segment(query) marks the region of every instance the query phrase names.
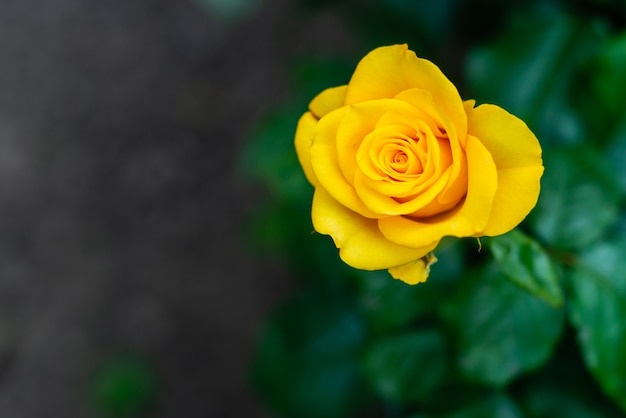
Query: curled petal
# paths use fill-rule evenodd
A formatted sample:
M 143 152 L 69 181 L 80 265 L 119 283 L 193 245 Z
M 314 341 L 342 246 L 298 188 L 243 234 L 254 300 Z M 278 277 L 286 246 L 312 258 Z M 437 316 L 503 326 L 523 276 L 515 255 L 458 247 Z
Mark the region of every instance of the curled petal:
M 454 209 L 443 214 L 425 218 L 414 218 L 399 216 L 389 217 L 378 221 L 380 230 L 387 239 L 398 244 L 413 247 L 422 247 L 431 245 L 445 236 L 465 237 L 479 235 L 488 224 L 492 205 L 498 184 L 496 167 L 489 151 L 474 137 L 468 135 L 467 142 L 468 188 L 465 200 Z
M 404 281 L 405 283 L 413 285 L 427 281 L 430 271 L 430 266 L 438 260 L 431 252 L 425 256 L 419 259 L 406 264 L 388 269 L 393 278 Z
M 336 130 L 331 132 L 336 136 L 336 155 L 331 158 L 338 163 L 345 180 L 353 186 L 361 204 L 366 207 L 366 211 L 354 204 L 347 206 L 369 218 L 415 213 L 431 215 L 451 208 L 458 204 L 465 194 L 467 181 L 464 151 L 458 141 L 455 127 L 450 120 L 437 109 L 429 92 L 413 89 L 395 99 L 370 100 L 366 102 L 348 106 Z M 413 137 L 423 135 L 422 144 L 430 143 L 422 150 L 423 145 L 411 147 L 411 162 L 423 159 L 422 176 L 402 176 L 406 182 L 382 178 L 382 166 L 376 157 L 372 158 L 370 151 L 372 147 L 382 150 L 382 144 L 399 144 L 411 129 Z M 345 200 L 336 187 L 319 179 L 332 195 L 341 202 Z M 389 131 L 397 131 L 397 138 L 388 137 Z M 402 127 L 389 129 L 385 128 L 395 125 Z M 407 198 L 401 201 L 393 198 Z M 326 136 L 323 141 L 331 141 Z M 449 137 L 443 138 L 447 131 Z
M 299 120 L 297 125 L 294 143 L 298 159 L 301 165 L 307 179 L 313 186 L 317 186 L 318 182 L 312 167 L 311 162 L 310 150 L 313 140 L 313 136 L 317 120 L 311 112 L 305 112 Z
M 413 117 L 416 113 L 416 109 L 404 101 L 389 99 L 375 100 L 350 106 L 346 106 L 347 110 L 336 133 L 336 139 L 337 157 L 343 174 L 345 178 L 352 182 L 356 171 L 357 152 L 362 143 L 364 138 L 375 129 L 379 119 L 389 112 L 396 112 L 402 114 L 406 118 Z
M 377 186 L 376 184 L 370 185 L 371 181 L 364 176 L 362 172 L 357 172 L 355 178 L 355 187 L 359 196 L 368 208 L 378 213 L 383 213 L 387 215 L 407 215 L 431 205 L 435 201 L 436 197 L 444 188 L 448 179 L 448 175 L 444 175 L 438 178 L 434 178 L 432 184 L 425 190 L 417 196 L 404 203 L 399 202 L 388 196 L 383 195 L 373 188 Z
M 459 199 L 465 194 L 467 188 L 466 167 L 464 163 L 464 151 L 466 147 L 465 122 L 465 117 L 459 127 L 434 103 L 432 93 L 417 89 L 411 89 L 402 92 L 395 97 L 398 99 L 404 100 L 412 104 L 417 108 L 426 110 L 432 118 L 438 121 L 438 129 L 443 130 L 441 133 L 445 135 L 449 144 L 454 164 L 450 167 L 449 180 L 441 194 L 438 198 L 438 203 L 442 206 L 451 207 L 458 203 Z M 458 135 L 459 129 L 462 134 Z
M 537 139 L 524 122 L 497 106 L 491 105 L 482 105 L 472 109 L 473 102 L 467 102 L 466 109 L 468 116 L 470 133 L 474 136 L 488 149 L 494 160 L 497 170 L 498 186 L 493 202 L 489 221 L 481 235 L 495 236 L 508 232 L 519 224 L 536 204 L 540 190 L 540 179 L 543 173 L 541 148 Z
M 341 107 L 344 105 L 345 95 L 348 87 L 345 85 L 326 89 L 317 95 L 309 104 L 309 111 L 318 119 L 320 119 L 328 113 Z
M 356 268 L 367 270 L 373 270 L 384 269 L 405 264 L 422 257 L 432 250 L 433 246 L 422 248 L 409 248 L 390 242 L 383 236 L 378 228 L 376 220 L 365 218 L 341 205 L 322 186 L 315 189 L 313 202 L 312 213 L 313 226 L 317 232 L 331 236 L 335 244 L 340 250 L 340 256 L 344 262 Z
M 315 130 L 313 143 L 311 147 L 311 165 L 320 186 L 326 189 L 331 196 L 343 205 L 367 218 L 378 218 L 384 215 L 374 213 L 368 209 L 358 197 L 352 185 L 343 174 L 338 160 L 336 138 L 338 128 L 349 108 L 347 107 L 342 107 L 324 116 L 317 124 Z
M 358 64 L 349 83 L 345 99 L 345 104 L 353 104 L 375 99 L 392 98 L 402 91 L 415 88 L 431 92 L 433 96 L 433 100 L 457 126 L 459 137 L 465 137 L 467 122 L 461 99 L 457 89 L 445 76 L 437 66 L 431 62 L 417 57 L 414 52 L 408 49 L 407 45 L 394 45 L 375 49 L 366 55 Z

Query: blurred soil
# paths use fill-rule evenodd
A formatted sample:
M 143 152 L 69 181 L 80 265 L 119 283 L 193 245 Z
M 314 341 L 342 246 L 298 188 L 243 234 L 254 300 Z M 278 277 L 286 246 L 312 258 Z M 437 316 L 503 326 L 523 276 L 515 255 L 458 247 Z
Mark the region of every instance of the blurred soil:
M 260 194 L 234 171 L 235 160 L 249 132 L 264 113 L 288 94 L 286 62 L 306 50 L 337 50 L 349 43 L 340 22 L 330 14 L 300 14 L 289 1 L 266 0 L 252 16 L 228 24 L 190 0 L 173 1 L 157 0 L 4 0 L 0 20 L 0 418 L 77 418 L 94 416 L 90 398 L 95 372 L 118 352 L 138 355 L 154 367 L 161 387 L 151 417 L 267 417 L 245 384 L 246 366 L 255 333 L 264 316 L 289 288 L 289 278 L 280 266 L 252 257 L 241 244 L 240 224 Z

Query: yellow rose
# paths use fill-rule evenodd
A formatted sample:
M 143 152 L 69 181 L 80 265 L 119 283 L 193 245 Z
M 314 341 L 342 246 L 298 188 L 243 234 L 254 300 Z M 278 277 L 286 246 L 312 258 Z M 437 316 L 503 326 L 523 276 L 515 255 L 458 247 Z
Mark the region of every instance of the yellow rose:
M 456 88 L 432 62 L 419 58 L 403 44 L 374 49 L 361 60 L 347 85 L 324 90 L 310 102 L 308 111 L 299 120 L 295 136 L 295 147 L 306 177 L 315 188 L 312 209 L 312 219 L 315 230 L 332 237 L 343 261 L 358 269 L 371 270 L 388 269 L 393 277 L 412 284 L 427 280 L 430 265 L 435 259 L 431 253 L 444 236 L 465 237 L 495 236 L 508 232 L 519 224 L 537 203 L 543 170 L 540 144 L 524 122 L 497 106 L 486 104 L 475 107 L 475 101 L 463 102 Z

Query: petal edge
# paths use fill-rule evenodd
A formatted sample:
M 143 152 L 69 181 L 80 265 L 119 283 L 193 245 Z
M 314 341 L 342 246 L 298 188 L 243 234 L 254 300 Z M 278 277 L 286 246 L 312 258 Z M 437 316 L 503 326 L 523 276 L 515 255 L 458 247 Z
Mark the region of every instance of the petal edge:
M 336 245 L 340 250 L 340 257 L 347 264 L 358 269 L 369 270 L 375 270 L 386 269 L 405 264 L 422 257 L 431 251 L 434 247 L 414 249 L 398 245 L 387 240 L 379 230 L 376 220 L 365 218 L 341 205 L 322 187 L 318 187 L 315 191 L 313 200 L 312 217 L 314 227 L 317 232 L 331 236 Z

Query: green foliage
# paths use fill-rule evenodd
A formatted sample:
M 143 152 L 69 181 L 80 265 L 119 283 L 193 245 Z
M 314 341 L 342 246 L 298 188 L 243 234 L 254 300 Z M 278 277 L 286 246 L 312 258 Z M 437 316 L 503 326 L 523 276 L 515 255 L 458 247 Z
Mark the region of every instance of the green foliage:
M 513 285 L 491 264 L 477 274 L 466 276 L 454 295 L 447 303 L 446 315 L 455 336 L 458 355 L 458 368 L 472 379 L 482 383 L 499 387 L 505 385 L 518 376 L 543 364 L 551 353 L 560 336 L 563 322 L 563 313 L 531 294 Z
M 521 379 L 512 390 L 520 408 L 525 412 L 525 416 L 545 418 L 616 418 L 624 416 L 615 405 L 608 401 L 594 381 L 589 377 L 589 373 L 586 369 L 570 328 L 566 330 L 559 345 L 548 363 L 540 370 Z
M 571 104 L 572 87 L 577 82 L 585 62 L 596 49 L 602 38 L 602 30 L 591 22 L 582 20 L 553 8 L 543 8 L 538 10 L 529 10 L 514 16 L 503 34 L 490 44 L 476 47 L 470 50 L 466 66 L 466 74 L 472 97 L 479 102 L 496 103 L 524 120 L 541 140 L 543 147 L 550 142 L 571 143 L 582 142 L 588 133 Z
M 384 337 L 371 343 L 365 350 L 363 365 L 364 374 L 377 394 L 382 398 L 397 402 L 425 401 L 444 381 L 447 369 L 447 357 L 445 341 L 440 333 L 428 329 Z
M 626 320 L 626 264 L 626 240 L 622 239 L 616 242 L 606 241 L 584 250 L 576 265 L 569 282 L 571 289 L 569 312 L 572 321 L 578 329 L 578 338 L 588 367 L 605 390 L 626 411 Z
M 297 102 L 277 111 L 268 117 L 264 124 L 260 126 L 254 134 L 255 139 L 242 151 L 239 162 L 239 170 L 247 179 L 263 184 L 277 199 L 299 202 L 310 200 L 312 192 L 302 171 L 293 148 L 293 142 L 289 140 L 295 131 L 297 122 L 306 106 L 306 102 Z
M 374 332 L 382 332 L 406 326 L 418 318 L 429 313 L 433 308 L 438 296 L 437 287 L 429 284 L 422 286 L 407 286 L 398 280 L 390 280 L 387 271 L 378 271 L 367 274 L 358 275 L 358 296 L 363 316 L 365 317 Z
M 559 274 L 555 265 L 548 254 L 542 249 L 538 243 L 518 230 L 514 230 L 502 236 L 486 240 L 501 271 L 508 279 L 537 296 L 556 306 L 560 306 L 563 301 L 563 297 L 559 281 Z
M 258 339 L 250 367 L 252 384 L 263 403 L 279 417 L 502 418 L 614 418 L 626 413 L 626 172 L 626 8 L 621 0 L 537 1 L 504 3 L 493 1 L 446 0 L 435 5 L 420 1 L 347 0 L 308 6 L 302 13 L 332 12 L 340 16 L 354 35 L 354 56 L 348 57 L 303 55 L 289 68 L 294 92 L 291 101 L 271 111 L 241 152 L 239 171 L 263 190 L 266 198 L 253 209 L 244 230 L 249 246 L 286 264 L 295 279 L 294 292 L 267 317 Z M 313 233 L 310 217 L 312 189 L 303 175 L 292 146 L 296 123 L 311 97 L 324 88 L 346 83 L 358 58 L 370 48 L 391 42 L 407 42 L 418 54 L 433 59 L 458 86 L 463 97 L 497 104 L 525 120 L 542 143 L 545 167 L 540 198 L 535 209 L 519 228 L 503 236 L 482 239 L 483 249 L 474 239 L 444 241 L 436 251 L 438 259 L 427 282 L 413 287 L 392 279 L 386 272 L 359 272 L 341 262 L 330 238 Z
M 311 294 L 305 294 L 289 301 L 271 317 L 264 331 L 253 363 L 252 374 L 253 383 L 271 406 L 283 416 L 308 418 L 352 416 L 361 406 L 361 402 L 367 399 L 368 391 L 358 367 L 357 354 L 365 338 L 365 331 L 361 318 L 350 308 Z
M 463 246 L 453 244 L 438 251 L 438 259 L 437 268 L 439 281 L 428 281 L 418 286 L 408 286 L 399 280 L 390 280 L 390 276 L 386 271 L 360 272 L 354 276 L 356 284 L 355 294 L 361 313 L 366 320 L 368 327 L 373 333 L 380 334 L 410 327 L 411 323 L 429 318 L 437 311 L 443 300 L 448 297 L 452 284 L 462 273 L 459 269 L 463 255 Z
M 567 250 L 582 249 L 601 238 L 618 219 L 619 215 L 620 192 L 613 173 L 591 147 L 562 148 L 552 153 L 544 152 L 545 175 L 542 180 L 542 192 L 537 206 L 533 212 L 534 221 L 533 229 L 537 235 L 555 248 Z
M 626 92 L 626 79 L 623 74 L 626 70 L 626 33 L 619 35 L 603 44 L 594 62 L 595 71 L 592 74 L 591 86 L 597 100 L 597 105 L 601 106 L 602 110 L 609 112 L 608 117 L 623 117 L 626 110 L 626 103 L 623 99 Z
M 523 416 L 513 401 L 507 396 L 501 393 L 497 393 L 472 402 L 471 404 L 460 410 L 444 416 L 447 418 L 481 418 L 486 417 L 509 418 L 523 418 Z

